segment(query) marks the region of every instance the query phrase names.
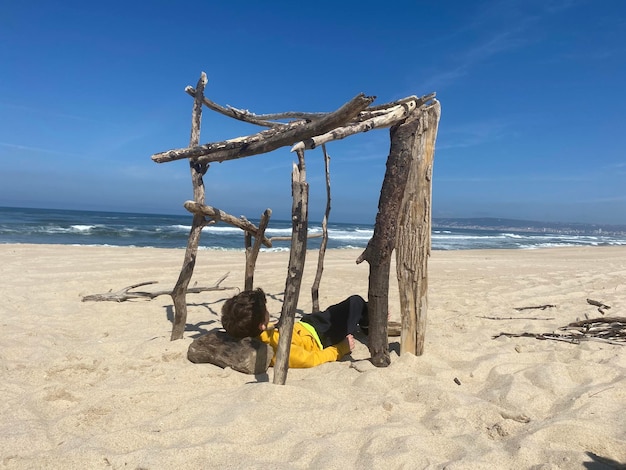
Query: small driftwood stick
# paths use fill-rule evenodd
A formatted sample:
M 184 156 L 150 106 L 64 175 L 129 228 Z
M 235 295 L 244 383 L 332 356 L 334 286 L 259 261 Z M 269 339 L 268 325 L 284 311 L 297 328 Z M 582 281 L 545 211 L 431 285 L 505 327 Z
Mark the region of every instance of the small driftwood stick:
M 605 314 L 605 310 L 607 310 L 611 308 L 610 306 L 597 301 L 591 299 L 587 299 L 587 303 L 598 307 L 598 311 L 603 315 Z
M 115 292 L 111 291 L 107 293 L 87 295 L 82 298 L 82 302 L 91 301 L 111 301 L 120 302 L 139 299 L 147 300 L 151 300 L 159 296 L 172 294 L 172 290 L 165 290 L 153 292 L 138 291 L 134 292 L 130 292 L 131 290 L 139 287 L 158 283 L 158 281 L 148 281 L 126 287 Z M 207 287 L 195 287 L 187 289 L 186 293 L 198 293 L 208 291 L 219 291 L 233 289 L 237 287 L 221 287 L 220 284 L 230 273 L 225 273 L 213 286 Z
M 542 318 L 534 317 L 503 317 L 483 316 L 477 316 L 477 318 L 480 318 L 494 320 L 517 320 L 521 319 L 526 320 L 553 320 L 556 318 L 552 317 L 546 317 Z
M 601 308 L 602 309 L 608 309 L 612 308 L 610 306 L 598 301 L 590 299 L 586 299 L 587 303 Z
M 544 304 L 546 305 L 532 306 L 513 308 L 517 311 L 522 311 L 526 310 L 537 309 L 544 310 L 548 308 L 555 308 L 558 306 L 551 304 Z

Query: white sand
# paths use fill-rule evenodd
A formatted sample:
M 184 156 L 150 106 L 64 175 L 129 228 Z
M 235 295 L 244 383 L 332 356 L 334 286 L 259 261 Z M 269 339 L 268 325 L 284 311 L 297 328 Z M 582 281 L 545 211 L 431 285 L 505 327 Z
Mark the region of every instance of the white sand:
M 544 250 L 434 252 L 430 262 L 429 318 L 424 356 L 392 355 L 392 365 L 378 370 L 369 364 L 367 347 L 359 343 L 352 359 L 307 370 L 289 370 L 286 386 L 272 385 L 272 373 L 256 377 L 206 364 L 193 364 L 186 360 L 187 347 L 196 335 L 218 326 L 221 304 L 233 291 L 189 294 L 188 327 L 183 340 L 170 342 L 172 303 L 170 296 L 135 302 L 81 302 L 82 296 L 152 280 L 161 281 L 145 290 L 171 289 L 182 265 L 183 250 L 136 249 L 32 245 L 0 245 L 0 280 L 2 287 L 0 350 L 0 468 L 107 469 L 257 468 L 262 469 L 402 468 L 409 469 L 562 469 L 605 468 L 600 459 L 626 463 L 626 347 L 593 341 L 578 345 L 527 338 L 491 338 L 501 332 L 550 332 L 579 318 L 601 316 L 585 299 L 595 299 L 612 306 L 610 316 L 626 316 L 626 248 L 568 248 Z M 320 292 L 322 307 L 355 293 L 367 296 L 368 265 L 353 263 L 361 251 L 333 250 L 328 253 Z M 244 253 L 200 251 L 194 282 L 210 286 L 225 272 L 231 273 L 222 286 L 243 286 Z M 286 273 L 288 253 L 261 253 L 255 281 L 270 295 L 270 310 L 279 313 Z M 317 253 L 311 252 L 298 307 L 307 312 Z M 396 288 L 393 282 L 390 303 L 392 319 L 399 320 Z M 488 320 L 480 316 L 555 318 L 551 320 Z M 518 312 L 513 308 L 554 303 L 556 308 Z M 397 338 L 391 338 L 392 351 L 398 351 Z

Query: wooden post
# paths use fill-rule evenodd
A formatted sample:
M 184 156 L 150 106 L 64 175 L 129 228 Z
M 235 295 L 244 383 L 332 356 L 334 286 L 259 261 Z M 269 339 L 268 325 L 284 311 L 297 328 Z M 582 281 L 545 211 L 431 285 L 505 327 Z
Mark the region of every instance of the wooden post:
M 325 213 L 322 223 L 322 238 L 319 251 L 317 269 L 315 279 L 311 289 L 312 297 L 312 312 L 320 312 L 319 301 L 319 287 L 323 270 L 323 266 L 328 239 L 328 233 L 327 226 L 329 215 L 331 208 L 330 177 L 329 166 L 330 162 L 330 158 L 326 150 L 325 144 L 322 144 L 325 165 L 326 187 L 327 201 Z
M 308 222 L 308 196 L 309 188 L 306 178 L 304 162 L 304 151 L 298 150 L 299 163 L 297 167 L 294 163 L 292 174 L 292 236 L 288 272 L 286 283 L 284 301 L 279 322 L 280 328 L 280 333 L 274 369 L 273 384 L 285 385 L 288 369 L 289 355 L 296 309 L 298 302 L 306 255 Z
M 252 290 L 254 282 L 254 274 L 256 262 L 263 238 L 272 213 L 271 209 L 267 208 L 264 212 L 261 217 L 257 234 L 254 236 L 255 240 L 252 247 L 250 241 L 251 235 L 249 231 L 246 231 L 245 237 L 246 253 L 246 264 L 245 275 L 244 290 Z
M 192 276 L 196 260 L 198 246 L 202 228 L 208 223 L 201 213 L 194 213 L 191 230 L 189 236 L 182 269 L 172 292 L 175 312 L 171 336 L 171 340 L 182 339 L 186 323 L 187 313 L 186 294 L 188 285 Z M 196 147 L 199 143 L 203 100 L 207 77 L 203 71 L 197 84 L 192 115 L 192 126 L 189 147 Z M 190 160 L 190 166 L 194 197 L 194 201 L 199 204 L 205 204 L 205 194 L 203 176 L 208 169 L 208 164 L 199 164 Z
M 423 354 L 428 301 L 427 296 L 428 283 L 427 270 L 431 247 L 431 222 L 432 178 L 434 150 L 441 110 L 439 102 L 435 99 L 433 104 L 414 112 L 412 117 L 417 123 L 417 132 L 409 137 L 411 141 L 406 143 L 411 148 L 412 160 L 403 200 L 399 213 L 396 254 L 396 269 L 398 280 L 402 324 L 400 353 Z
M 370 266 L 368 294 L 369 330 L 368 343 L 372 362 L 376 367 L 385 367 L 390 364 L 389 349 L 387 334 L 389 281 L 391 258 L 396 242 L 398 216 L 409 172 L 411 156 L 411 148 L 409 144 L 412 133 L 415 133 L 418 122 L 415 116 L 410 116 L 405 121 L 393 126 L 390 130 L 391 147 L 386 166 L 386 171 L 382 185 L 373 236 L 370 240 L 364 252 L 357 259 L 357 263 L 367 260 Z

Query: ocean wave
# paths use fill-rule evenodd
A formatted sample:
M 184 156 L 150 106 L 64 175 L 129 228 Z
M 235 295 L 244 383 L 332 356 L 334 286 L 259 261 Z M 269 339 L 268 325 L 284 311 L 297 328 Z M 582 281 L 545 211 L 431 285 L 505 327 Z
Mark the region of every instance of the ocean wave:
M 95 246 L 115 246 L 169 248 L 186 248 L 191 227 L 189 215 L 172 216 L 33 209 L 22 209 L 0 208 L 0 243 L 71 244 Z M 499 249 L 527 249 L 568 246 L 626 246 L 626 236 L 601 234 L 588 231 L 584 233 L 557 233 L 517 231 L 511 228 L 504 229 L 437 228 L 432 231 L 432 250 Z M 364 249 L 373 236 L 374 226 L 365 224 L 328 223 L 328 249 Z M 222 223 L 203 227 L 199 250 L 243 250 L 245 237 L 242 229 Z M 292 221 L 271 220 L 266 233 L 267 237 L 290 237 L 292 230 Z M 309 221 L 309 235 L 319 235 L 322 231 L 322 223 Z M 275 240 L 274 247 L 266 250 L 288 251 L 291 242 Z M 308 239 L 307 247 L 310 251 L 318 249 L 322 239 L 318 237 Z M 256 226 L 259 222 L 251 219 Z

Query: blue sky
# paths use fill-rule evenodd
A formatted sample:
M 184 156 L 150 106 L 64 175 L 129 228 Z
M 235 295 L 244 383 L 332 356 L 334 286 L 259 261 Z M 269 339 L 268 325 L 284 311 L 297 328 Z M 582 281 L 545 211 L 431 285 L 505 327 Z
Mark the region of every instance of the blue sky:
M 331 112 L 359 93 L 377 96 L 375 104 L 436 91 L 442 110 L 434 166 L 433 217 L 501 217 L 550 221 L 626 224 L 626 2 L 619 0 L 529 0 L 352 2 L 234 1 L 230 2 L 100 1 L 21 2 L 9 0 L 0 5 L 0 206 L 34 207 L 184 214 L 182 203 L 193 197 L 187 162 L 155 164 L 151 154 L 188 145 L 192 99 L 183 91 L 186 85 L 194 86 L 203 70 L 210 77 L 205 94 L 214 101 L 259 113 L 288 111 Z M 269 206 L 276 218 L 289 218 L 291 209 L 290 174 L 295 155 L 286 148 L 264 155 L 211 165 L 205 178 L 207 203 L 233 214 L 256 218 Z M 327 145 L 331 160 L 332 221 L 374 222 L 389 144 L 388 130 L 377 130 Z M 217 141 L 257 132 L 262 129 L 238 122 L 204 109 L 201 143 Z M 321 220 L 326 203 L 321 149 L 306 153 L 312 220 Z

